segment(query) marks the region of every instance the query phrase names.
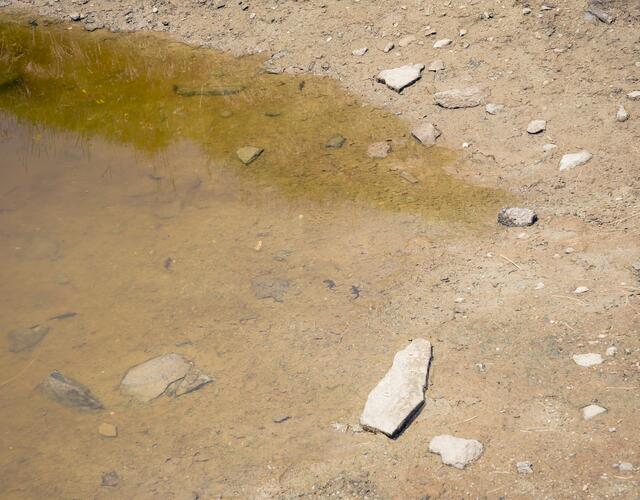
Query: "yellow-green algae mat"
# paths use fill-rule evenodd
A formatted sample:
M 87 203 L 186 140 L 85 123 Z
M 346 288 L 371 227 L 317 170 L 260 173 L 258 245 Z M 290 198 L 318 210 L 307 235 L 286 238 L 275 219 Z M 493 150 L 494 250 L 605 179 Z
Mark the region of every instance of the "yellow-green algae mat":
M 154 34 L 115 34 L 104 31 L 90 33 L 63 23 L 48 22 L 34 23 L 6 17 L 0 19 L 0 108 L 25 121 L 45 127 L 78 133 L 83 139 L 98 136 L 120 143 L 130 144 L 139 150 L 154 155 L 173 143 L 185 140 L 198 144 L 211 164 L 232 169 L 252 181 L 276 186 L 283 195 L 321 201 L 347 200 L 364 205 L 412 212 L 439 219 L 464 221 L 490 218 L 506 195 L 499 191 L 467 184 L 445 172 L 444 167 L 457 159 L 453 152 L 439 148 L 425 148 L 407 135 L 406 125 L 390 113 L 363 105 L 328 78 L 265 73 L 260 56 L 237 58 L 206 48 L 194 48 Z M 385 159 L 368 158 L 366 149 L 372 142 L 393 140 L 393 152 Z M 265 151 L 247 167 L 238 159 L 235 151 L 244 146 L 262 147 Z M 339 134 L 347 139 L 341 148 L 328 148 L 326 142 Z

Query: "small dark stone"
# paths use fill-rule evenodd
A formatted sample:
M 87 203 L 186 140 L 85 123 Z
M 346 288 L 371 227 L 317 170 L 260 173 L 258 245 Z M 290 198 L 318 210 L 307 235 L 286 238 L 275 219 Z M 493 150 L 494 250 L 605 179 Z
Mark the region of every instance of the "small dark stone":
M 323 284 L 329 289 L 333 289 L 336 287 L 336 283 L 333 280 L 329 279 L 325 279 L 324 281 L 323 279 Z
M 106 487 L 116 487 L 119 483 L 119 479 L 120 479 L 118 475 L 115 471 L 111 471 L 106 473 L 102 476 L 101 486 Z
M 352 285 L 351 290 L 351 294 L 354 300 L 360 297 L 361 290 L 360 289 L 360 288 L 355 285 Z
M 88 388 L 72 379 L 67 378 L 57 371 L 53 371 L 43 382 L 42 387 L 45 393 L 58 402 L 66 406 L 74 408 L 93 410 L 99 410 L 104 409 L 103 405 L 93 396 Z

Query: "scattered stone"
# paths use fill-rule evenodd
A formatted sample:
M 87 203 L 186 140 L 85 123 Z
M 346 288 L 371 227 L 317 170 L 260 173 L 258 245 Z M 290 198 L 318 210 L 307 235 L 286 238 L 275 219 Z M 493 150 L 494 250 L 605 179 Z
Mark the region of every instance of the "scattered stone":
M 597 20 L 596 16 L 595 16 L 589 12 L 585 12 L 584 15 L 584 20 L 592 24 L 597 24 Z
M 368 147 L 367 151 L 367 155 L 372 158 L 376 158 L 381 159 L 386 158 L 391 151 L 391 145 L 385 141 L 373 143 Z
M 379 431 L 390 437 L 396 436 L 410 421 L 415 414 L 424 403 L 424 394 L 427 384 L 427 379 L 432 353 L 431 343 L 423 339 L 414 339 L 406 348 L 396 353 L 391 367 L 384 377 L 370 393 L 360 420 L 361 425 L 367 430 L 375 432 Z
M 480 88 L 476 87 L 468 87 L 468 88 L 449 90 L 436 93 L 434 96 L 435 103 L 442 107 L 451 109 L 476 107 L 484 102 L 484 96 Z
M 602 363 L 603 359 L 601 355 L 596 353 L 588 353 L 584 354 L 577 354 L 572 356 L 572 358 L 577 365 L 584 367 L 589 367 L 597 365 Z
M 420 182 L 419 181 L 414 175 L 407 171 L 401 170 L 399 174 L 401 178 L 408 182 L 412 184 L 416 184 Z
M 151 401 L 163 394 L 174 397 L 193 391 L 212 381 L 210 377 L 205 375 L 191 363 L 178 354 L 172 353 L 154 358 L 128 369 L 120 385 L 123 392 L 144 403 Z
M 363 48 L 359 48 L 352 51 L 352 55 L 360 57 L 365 55 L 367 53 L 368 49 L 367 47 L 361 47 Z
M 402 38 L 398 41 L 398 46 L 402 48 L 409 46 L 412 43 L 417 39 L 414 35 L 409 35 Z
M 436 72 L 441 71 L 445 69 L 445 65 L 443 61 L 441 60 L 436 60 L 432 62 L 428 68 L 428 71 Z
M 557 148 L 557 145 L 552 143 L 546 143 L 548 144 L 544 144 L 542 148 L 543 150 L 543 152 L 548 153 L 553 150 Z
M 635 100 L 633 101 L 640 100 L 640 90 L 635 90 L 637 91 L 633 91 L 627 94 L 627 97 L 631 100 Z
M 459 36 L 462 37 L 466 35 L 467 34 L 467 30 L 465 29 L 460 29 L 459 32 Z
M 623 105 L 620 105 L 616 114 L 616 120 L 619 122 L 624 122 L 628 120 L 630 115 L 629 114 L 626 110 Z
M 386 44 L 383 49 L 382 49 L 384 53 L 387 53 L 394 49 L 395 45 L 393 42 L 390 42 Z
M 527 132 L 530 134 L 538 134 L 542 132 L 546 129 L 546 121 L 544 120 L 533 120 L 528 124 L 527 128 Z
M 47 335 L 50 329 L 48 326 L 41 325 L 37 325 L 32 327 L 11 331 L 7 334 L 9 347 L 9 351 L 16 353 L 32 349 L 34 347 Z
M 608 411 L 607 409 L 596 404 L 592 404 L 582 408 L 583 420 L 589 420 Z
M 98 430 L 99 434 L 103 436 L 103 437 L 114 438 L 118 436 L 117 428 L 115 425 L 107 423 L 101 423 L 98 428 Z
M 617 466 L 616 468 L 621 472 L 633 472 L 634 468 L 633 464 L 628 462 L 620 462 Z
M 411 134 L 421 143 L 426 146 L 431 146 L 435 144 L 437 139 L 441 134 L 440 130 L 437 129 L 432 123 L 428 122 L 423 122 L 412 129 Z
M 336 288 L 336 282 L 330 279 L 326 279 L 322 281 L 325 287 L 332 290 Z
M 452 40 L 450 39 L 442 39 L 435 42 L 433 47 L 438 49 L 439 48 L 443 48 L 449 46 L 452 42 Z
M 606 349 L 605 354 L 610 357 L 612 357 L 616 355 L 618 351 L 618 348 L 615 346 L 611 346 Z
M 582 165 L 586 163 L 591 159 L 593 155 L 589 151 L 585 150 L 582 150 L 576 153 L 568 154 L 563 155 L 560 162 L 559 169 L 561 171 L 566 171 L 578 166 Z
M 519 474 L 532 474 L 533 472 L 533 465 L 531 462 L 527 461 L 520 461 L 522 462 L 517 462 L 516 467 Z
M 510 208 L 502 208 L 498 214 L 498 222 L 503 225 L 510 227 L 524 227 L 533 225 L 538 220 L 537 215 L 532 209 L 512 207 Z
M 346 138 L 341 135 L 336 135 L 329 139 L 325 145 L 326 148 L 333 148 L 338 149 L 342 147 L 346 141 Z
M 460 438 L 449 435 L 441 435 L 433 438 L 429 445 L 429 452 L 440 454 L 443 463 L 464 470 L 465 466 L 478 459 L 483 452 L 483 446 L 478 440 Z
M 93 396 L 88 388 L 72 379 L 66 377 L 57 371 L 53 371 L 43 382 L 42 387 L 45 393 L 56 401 L 68 407 L 91 410 L 100 410 L 104 408 L 98 399 Z
M 238 158 L 247 166 L 255 160 L 263 153 L 264 149 L 252 146 L 246 146 L 238 149 L 236 153 Z
M 615 16 L 611 15 L 599 7 L 595 5 L 591 5 L 587 12 L 593 15 L 599 20 L 604 23 L 609 24 L 613 23 L 615 19 Z
M 289 415 L 281 415 L 283 416 L 279 416 L 272 419 L 273 422 L 279 424 L 279 423 L 283 423 L 291 418 Z
M 522 9 L 522 14 L 524 15 L 528 15 L 533 11 L 530 8 L 526 7 Z
M 412 64 L 381 71 L 377 77 L 378 81 L 385 84 L 390 88 L 397 92 L 401 92 L 405 88 L 411 85 L 421 78 L 421 73 L 424 68 L 424 64 Z
M 115 487 L 117 486 L 119 482 L 119 478 L 118 474 L 114 471 L 112 471 L 105 473 L 102 477 L 101 486 L 106 487 Z
M 252 279 L 251 286 L 255 296 L 259 299 L 265 299 L 269 298 L 274 300 L 276 302 L 283 302 L 285 293 L 288 291 L 290 285 L 288 280 L 274 278 L 267 276 Z
M 575 289 L 573 293 L 576 294 L 581 294 L 585 293 L 589 291 L 589 288 L 585 286 L 580 286 Z
M 495 115 L 504 111 L 504 105 L 497 104 L 493 103 L 489 103 L 485 106 L 485 110 L 488 114 Z
M 69 14 L 69 18 L 73 21 L 79 21 L 83 19 L 83 16 L 78 12 L 73 12 Z

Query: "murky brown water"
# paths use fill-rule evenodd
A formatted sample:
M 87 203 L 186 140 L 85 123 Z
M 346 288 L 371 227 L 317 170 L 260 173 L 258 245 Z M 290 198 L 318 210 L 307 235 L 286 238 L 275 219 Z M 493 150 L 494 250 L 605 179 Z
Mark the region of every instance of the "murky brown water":
M 457 159 L 453 152 L 420 147 L 407 134 L 405 124 L 382 111 L 366 107 L 327 80 L 263 74 L 258 58 L 235 59 L 212 51 L 192 49 L 157 37 L 79 33 L 63 25 L 33 26 L 5 19 L 0 22 L 0 327 L 0 450 L 0 495 L 10 498 L 163 497 L 251 496 L 294 480 L 286 475 L 294 466 L 319 464 L 353 452 L 330 425 L 337 421 L 355 423 L 372 379 L 370 365 L 388 365 L 388 339 L 419 333 L 423 325 L 408 326 L 408 318 L 386 309 L 394 289 L 412 276 L 403 265 L 408 246 L 470 227 L 468 222 L 491 223 L 503 194 L 468 185 L 447 174 L 444 167 Z M 215 378 L 215 383 L 176 399 L 163 397 L 146 404 L 134 402 L 118 389 L 127 368 L 167 352 L 179 352 Z M 85 412 L 64 407 L 44 396 L 38 385 L 54 369 L 89 386 L 107 410 Z M 49 334 L 31 349 L 11 353 L 6 332 L 38 324 L 50 327 Z M 382 161 L 366 157 L 368 144 L 390 139 L 394 152 Z M 280 301 L 260 297 L 255 282 L 286 283 Z M 234 152 L 246 144 L 264 148 L 263 155 L 246 167 Z M 234 95 L 180 95 L 179 89 L 244 88 Z M 101 421 L 118 425 L 118 438 L 103 438 L 96 432 Z M 100 486 L 103 473 L 115 470 L 120 479 L 117 486 Z M 326 141 L 339 133 L 348 139 L 341 149 L 325 148 Z M 400 173 L 409 172 L 418 182 L 409 182 Z

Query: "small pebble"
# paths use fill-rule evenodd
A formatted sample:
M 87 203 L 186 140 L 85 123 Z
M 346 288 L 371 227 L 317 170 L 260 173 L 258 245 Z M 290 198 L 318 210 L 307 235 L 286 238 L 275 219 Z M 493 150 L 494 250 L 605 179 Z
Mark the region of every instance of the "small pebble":
M 101 423 L 98 429 L 99 434 L 103 436 L 104 437 L 114 438 L 118 436 L 117 428 L 115 425 L 107 423 Z
M 573 293 L 576 294 L 583 294 L 589 291 L 590 290 L 588 287 L 584 286 L 580 286 L 576 288 Z
M 630 115 L 629 114 L 626 110 L 623 105 L 620 105 L 616 114 L 616 120 L 619 122 L 624 122 L 628 120 Z
M 433 47 L 436 48 L 443 48 L 449 46 L 452 42 L 452 40 L 450 39 L 442 39 L 435 42 Z
M 532 474 L 533 472 L 533 465 L 531 462 L 527 461 L 520 461 L 522 462 L 517 462 L 516 467 L 519 474 Z

